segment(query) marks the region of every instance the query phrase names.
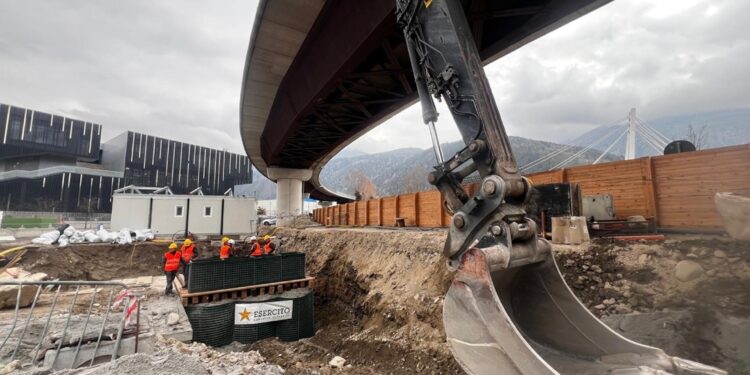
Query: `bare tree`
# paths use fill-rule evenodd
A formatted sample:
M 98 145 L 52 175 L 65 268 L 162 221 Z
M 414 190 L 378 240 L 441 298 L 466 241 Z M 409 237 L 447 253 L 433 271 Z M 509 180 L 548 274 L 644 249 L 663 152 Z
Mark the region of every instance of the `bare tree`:
M 704 125 L 699 128 L 694 128 L 691 122 L 688 126 L 686 139 L 693 144 L 696 148 L 696 150 L 700 150 L 707 146 L 707 136 L 706 132 L 708 124 Z
M 354 190 L 354 194 L 357 200 L 365 200 L 377 197 L 378 193 L 376 185 L 359 169 L 355 169 L 350 171 L 347 177 L 351 190 Z
M 265 208 L 260 206 L 258 206 L 256 212 L 258 216 L 265 216 L 267 212 Z
M 410 193 L 422 191 L 426 190 L 429 188 L 427 180 L 427 172 L 422 167 L 415 166 L 406 172 L 402 178 L 402 182 L 401 187 L 399 190 L 399 194 L 406 193 Z

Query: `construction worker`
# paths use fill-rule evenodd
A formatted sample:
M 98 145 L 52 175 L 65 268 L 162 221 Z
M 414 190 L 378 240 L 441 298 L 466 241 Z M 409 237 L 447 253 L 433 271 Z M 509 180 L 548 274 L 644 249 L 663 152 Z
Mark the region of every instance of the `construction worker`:
M 275 245 L 272 244 L 270 235 L 266 235 L 259 239 L 252 248 L 251 256 L 255 257 L 258 256 L 270 254 L 275 251 Z
M 195 245 L 191 239 L 185 239 L 180 251 L 182 255 L 183 266 L 182 269 L 183 276 L 185 283 L 186 287 L 188 283 L 189 267 L 193 260 L 198 258 L 199 254 L 198 250 L 196 249 Z
M 256 236 L 252 236 L 248 239 L 247 246 L 248 247 L 249 247 L 251 253 L 253 252 L 257 243 L 257 238 Z
M 177 245 L 174 242 L 169 245 L 169 250 L 165 254 L 162 260 L 162 267 L 165 273 L 166 277 L 166 284 L 165 295 L 172 295 L 173 283 L 180 266 L 183 261 L 181 252 L 178 249 Z
M 276 249 L 276 245 L 272 242 L 272 237 L 269 235 L 265 235 L 263 238 L 264 244 L 265 242 L 264 248 L 264 252 L 266 255 L 274 253 Z
M 227 237 L 223 237 L 221 241 L 220 256 L 220 260 L 224 260 L 230 257 L 231 255 L 231 250 L 232 250 L 229 244 L 230 239 Z

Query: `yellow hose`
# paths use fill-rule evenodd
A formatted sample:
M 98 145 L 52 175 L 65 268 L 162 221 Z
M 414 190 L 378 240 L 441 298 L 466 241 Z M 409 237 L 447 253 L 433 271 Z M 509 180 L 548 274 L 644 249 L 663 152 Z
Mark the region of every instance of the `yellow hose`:
M 24 245 L 22 246 L 21 246 L 4 250 L 5 251 L 0 252 L 0 257 L 4 257 L 13 252 L 21 250 L 27 247 L 29 245 Z

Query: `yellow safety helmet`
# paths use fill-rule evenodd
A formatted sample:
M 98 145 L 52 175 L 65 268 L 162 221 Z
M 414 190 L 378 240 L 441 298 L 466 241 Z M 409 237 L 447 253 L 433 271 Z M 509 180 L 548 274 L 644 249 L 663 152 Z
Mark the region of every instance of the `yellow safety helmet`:
M 190 246 L 192 243 L 191 239 L 187 238 L 189 239 L 185 239 L 184 241 L 184 245 L 186 246 Z
M 176 243 L 172 242 L 169 246 L 169 248 L 170 250 L 175 249 L 179 248 L 178 247 Z
M 267 241 L 271 239 L 271 236 L 269 235 L 265 235 L 263 238 L 264 241 Z
M 229 241 L 229 238 L 227 237 L 223 237 L 221 241 L 222 245 L 223 244 Z

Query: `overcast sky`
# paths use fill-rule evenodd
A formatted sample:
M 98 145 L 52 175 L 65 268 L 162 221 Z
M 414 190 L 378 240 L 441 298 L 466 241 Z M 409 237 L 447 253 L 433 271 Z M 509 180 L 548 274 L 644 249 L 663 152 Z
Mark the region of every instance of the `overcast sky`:
M 127 129 L 242 153 L 238 127 L 240 87 L 244 60 L 257 1 L 212 1 L 82 0 L 54 1 L 20 0 L 0 2 L 0 102 L 61 114 L 103 124 L 105 140 Z M 635 105 L 641 119 L 750 105 L 750 0 L 616 0 L 610 4 L 546 36 L 487 67 L 487 72 L 509 134 L 551 141 L 569 139 L 593 127 L 619 120 Z M 351 147 L 370 153 L 402 147 L 429 147 L 430 141 L 417 107 L 410 108 L 356 141 Z M 442 107 L 438 131 L 445 142 L 459 138 L 446 107 Z

